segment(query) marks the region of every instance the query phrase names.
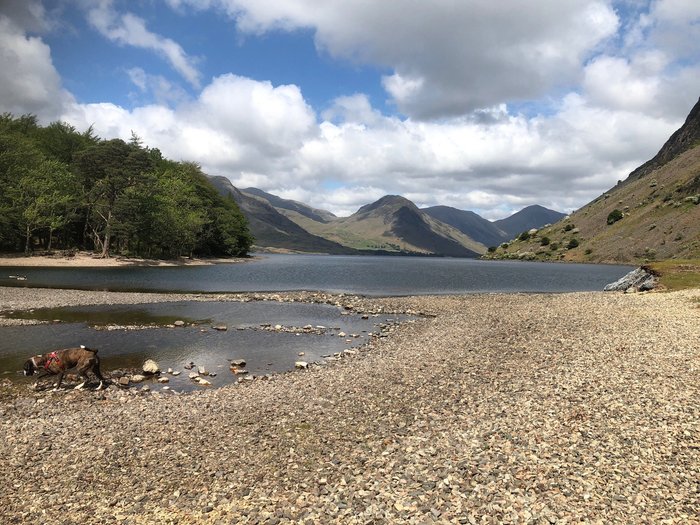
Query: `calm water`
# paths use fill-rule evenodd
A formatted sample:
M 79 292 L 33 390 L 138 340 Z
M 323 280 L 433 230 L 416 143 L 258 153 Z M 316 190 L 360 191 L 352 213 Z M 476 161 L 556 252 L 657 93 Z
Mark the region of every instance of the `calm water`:
M 569 264 L 441 258 L 296 255 L 265 255 L 262 259 L 239 264 L 224 264 L 209 266 L 160 268 L 148 267 L 108 268 L 0 268 L 0 285 L 115 290 L 212 292 L 308 290 L 383 296 L 491 292 L 557 292 L 602 290 L 603 286 L 617 279 L 629 271 L 632 267 L 607 265 Z M 26 281 L 10 280 L 9 275 L 26 275 Z
M 98 349 L 103 371 L 125 368 L 140 368 L 146 358 L 155 359 L 163 371 L 169 368 L 182 371 L 179 377 L 170 376 L 170 386 L 180 391 L 198 388 L 188 378 L 189 371 L 182 367 L 191 361 L 218 375 L 206 378 L 216 387 L 237 380 L 229 369 L 229 360 L 245 359 L 250 374 L 261 375 L 294 369 L 294 361 L 323 362 L 327 356 L 364 343 L 372 332 L 378 332 L 381 324 L 404 319 L 408 316 L 371 316 L 366 320 L 355 314 L 348 314 L 339 308 L 327 305 L 296 303 L 258 302 L 241 303 L 231 302 L 173 302 L 159 304 L 80 307 L 40 310 L 21 316 L 44 320 L 60 320 L 64 322 L 40 325 L 0 327 L 0 375 L 29 383 L 35 378 L 23 378 L 20 373 L 23 363 L 29 356 L 60 348 L 74 347 L 83 344 Z M 272 332 L 259 329 L 261 324 L 281 325 L 285 327 L 325 326 L 320 334 L 303 334 Z M 129 324 L 153 325 L 157 327 L 137 330 L 106 330 L 108 326 Z M 163 326 L 179 319 L 187 322 L 187 326 L 172 328 Z M 212 329 L 212 324 L 226 324 L 229 330 L 219 331 Z M 338 336 L 341 331 L 349 335 L 358 334 L 356 338 Z M 156 390 L 160 385 L 149 383 Z

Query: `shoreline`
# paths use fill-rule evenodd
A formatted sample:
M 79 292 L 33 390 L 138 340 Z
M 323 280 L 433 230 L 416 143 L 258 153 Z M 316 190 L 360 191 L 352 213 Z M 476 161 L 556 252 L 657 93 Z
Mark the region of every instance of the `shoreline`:
M 361 309 L 422 312 L 436 317 L 398 326 L 390 336 L 373 341 L 368 349 L 327 366 L 283 374 L 264 381 L 180 395 L 126 393 L 104 399 L 99 392 L 30 393 L 0 404 L 0 446 L 6 461 L 0 463 L 0 512 L 6 521 L 27 523 L 128 522 L 136 524 L 187 524 L 304 522 L 319 523 L 458 523 L 464 519 L 476 522 L 551 522 L 697 523 L 700 507 L 697 480 L 700 476 L 700 352 L 695 331 L 700 322 L 700 289 L 668 293 L 496 294 L 376 298 L 307 293 L 250 294 L 261 300 L 346 301 Z M 141 301 L 172 300 L 172 295 L 0 288 L 0 307 Z M 189 298 L 207 300 L 203 293 Z M 51 456 L 51 463 L 36 459 Z
M 152 267 L 197 266 L 220 264 L 231 264 L 248 262 L 256 259 L 256 257 L 242 258 L 191 258 L 183 257 L 176 259 L 169 259 L 165 260 L 118 256 L 102 258 L 90 252 L 79 252 L 73 255 L 62 255 L 64 254 L 33 256 L 0 254 L 0 267 L 68 267 L 85 268 L 89 267 L 104 268 L 145 266 Z

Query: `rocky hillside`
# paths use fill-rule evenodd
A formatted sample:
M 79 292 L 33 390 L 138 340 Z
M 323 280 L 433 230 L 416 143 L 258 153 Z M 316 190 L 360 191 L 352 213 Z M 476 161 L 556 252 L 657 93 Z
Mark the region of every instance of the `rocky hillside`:
M 509 240 L 514 238 L 523 232 L 535 228 L 540 228 L 547 224 L 552 224 L 564 218 L 566 214 L 543 207 L 539 205 L 532 205 L 524 208 L 509 217 L 499 220 L 493 222 L 494 226 L 505 232 L 506 236 L 505 240 Z
M 222 196 L 230 196 L 234 199 L 248 220 L 251 232 L 255 238 L 254 249 L 272 248 L 289 251 L 336 254 L 349 254 L 356 253 L 355 250 L 310 233 L 288 218 L 283 215 L 263 198 L 242 192 L 232 185 L 228 178 L 219 176 L 213 176 L 209 178 Z
M 363 250 L 377 250 L 421 254 L 434 254 L 461 257 L 475 257 L 485 252 L 486 247 L 467 236 L 455 228 L 433 218 L 416 207 L 414 203 L 400 196 L 388 195 L 375 202 L 362 207 L 350 217 L 338 219 L 329 223 L 320 223 L 313 221 L 304 221 L 299 223 L 309 231 L 347 246 Z
M 700 100 L 693 109 L 682 127 L 673 134 L 655 157 L 632 172 L 627 179 L 593 201 L 550 227 L 531 232 L 517 241 L 501 245 L 490 257 L 549 260 L 632 263 L 666 259 L 700 259 Z
M 432 206 L 421 210 L 435 219 L 452 226 L 476 241 L 488 246 L 496 246 L 508 239 L 512 238 L 492 222 L 471 211 L 462 210 L 447 206 Z

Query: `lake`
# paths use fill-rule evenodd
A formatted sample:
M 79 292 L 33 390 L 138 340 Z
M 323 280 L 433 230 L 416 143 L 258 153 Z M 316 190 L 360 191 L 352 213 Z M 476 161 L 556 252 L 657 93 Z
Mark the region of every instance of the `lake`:
M 208 379 L 216 386 L 238 380 L 228 368 L 229 359 L 246 359 L 249 374 L 260 375 L 291 370 L 297 360 L 325 362 L 335 354 L 362 344 L 381 329 L 381 324 L 410 318 L 403 316 L 364 319 L 334 306 L 298 303 L 258 302 L 200 302 L 186 301 L 143 305 L 100 306 L 37 310 L 28 317 L 61 323 L 0 328 L 0 374 L 18 379 L 23 362 L 30 355 L 82 344 L 99 349 L 104 371 L 119 368 L 139 368 L 145 359 L 154 358 L 164 370 L 170 367 L 183 373 L 177 377 L 171 376 L 171 386 L 179 391 L 195 388 L 182 365 L 192 362 L 216 373 L 216 377 Z M 629 271 L 626 266 L 545 263 L 442 258 L 296 255 L 265 255 L 245 263 L 182 267 L 65 268 L 0 268 L 0 285 L 123 291 L 240 292 L 253 291 L 320 291 L 380 296 L 493 292 L 560 292 L 600 290 Z M 262 328 L 265 323 L 287 327 L 324 326 L 328 328 L 315 333 L 269 331 Z M 117 325 L 154 325 L 140 330 L 106 329 Z M 228 331 L 212 330 L 212 324 L 226 323 Z M 179 328 L 166 327 L 179 319 L 187 323 Z M 358 337 L 338 337 L 341 331 Z M 27 277 L 19 282 L 10 275 Z
M 633 268 L 628 266 L 507 261 L 487 261 L 468 259 L 392 256 L 329 256 L 296 255 L 265 255 L 245 263 L 182 267 L 65 268 L 0 268 L 0 285 L 68 288 L 121 291 L 241 292 L 252 291 L 287 291 L 302 290 L 360 294 L 372 296 L 390 296 L 495 292 L 558 292 L 602 290 L 604 285 L 616 280 Z M 25 275 L 26 281 L 10 280 L 9 275 Z

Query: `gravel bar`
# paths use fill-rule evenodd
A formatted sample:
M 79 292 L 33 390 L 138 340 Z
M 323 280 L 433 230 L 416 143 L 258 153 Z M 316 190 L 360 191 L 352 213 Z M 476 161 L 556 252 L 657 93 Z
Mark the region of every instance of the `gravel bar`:
M 357 311 L 430 313 L 416 322 L 399 325 L 393 333 L 332 364 L 275 376 L 271 379 L 181 395 L 130 390 L 38 392 L 23 390 L 0 401 L 0 524 L 217 524 L 340 523 L 344 524 L 517 523 L 700 523 L 700 290 L 669 293 L 500 294 L 373 299 L 305 293 L 228 295 L 229 300 L 312 300 L 342 304 Z M 223 298 L 219 295 L 128 294 L 0 288 L 0 310 L 45 306 Z

